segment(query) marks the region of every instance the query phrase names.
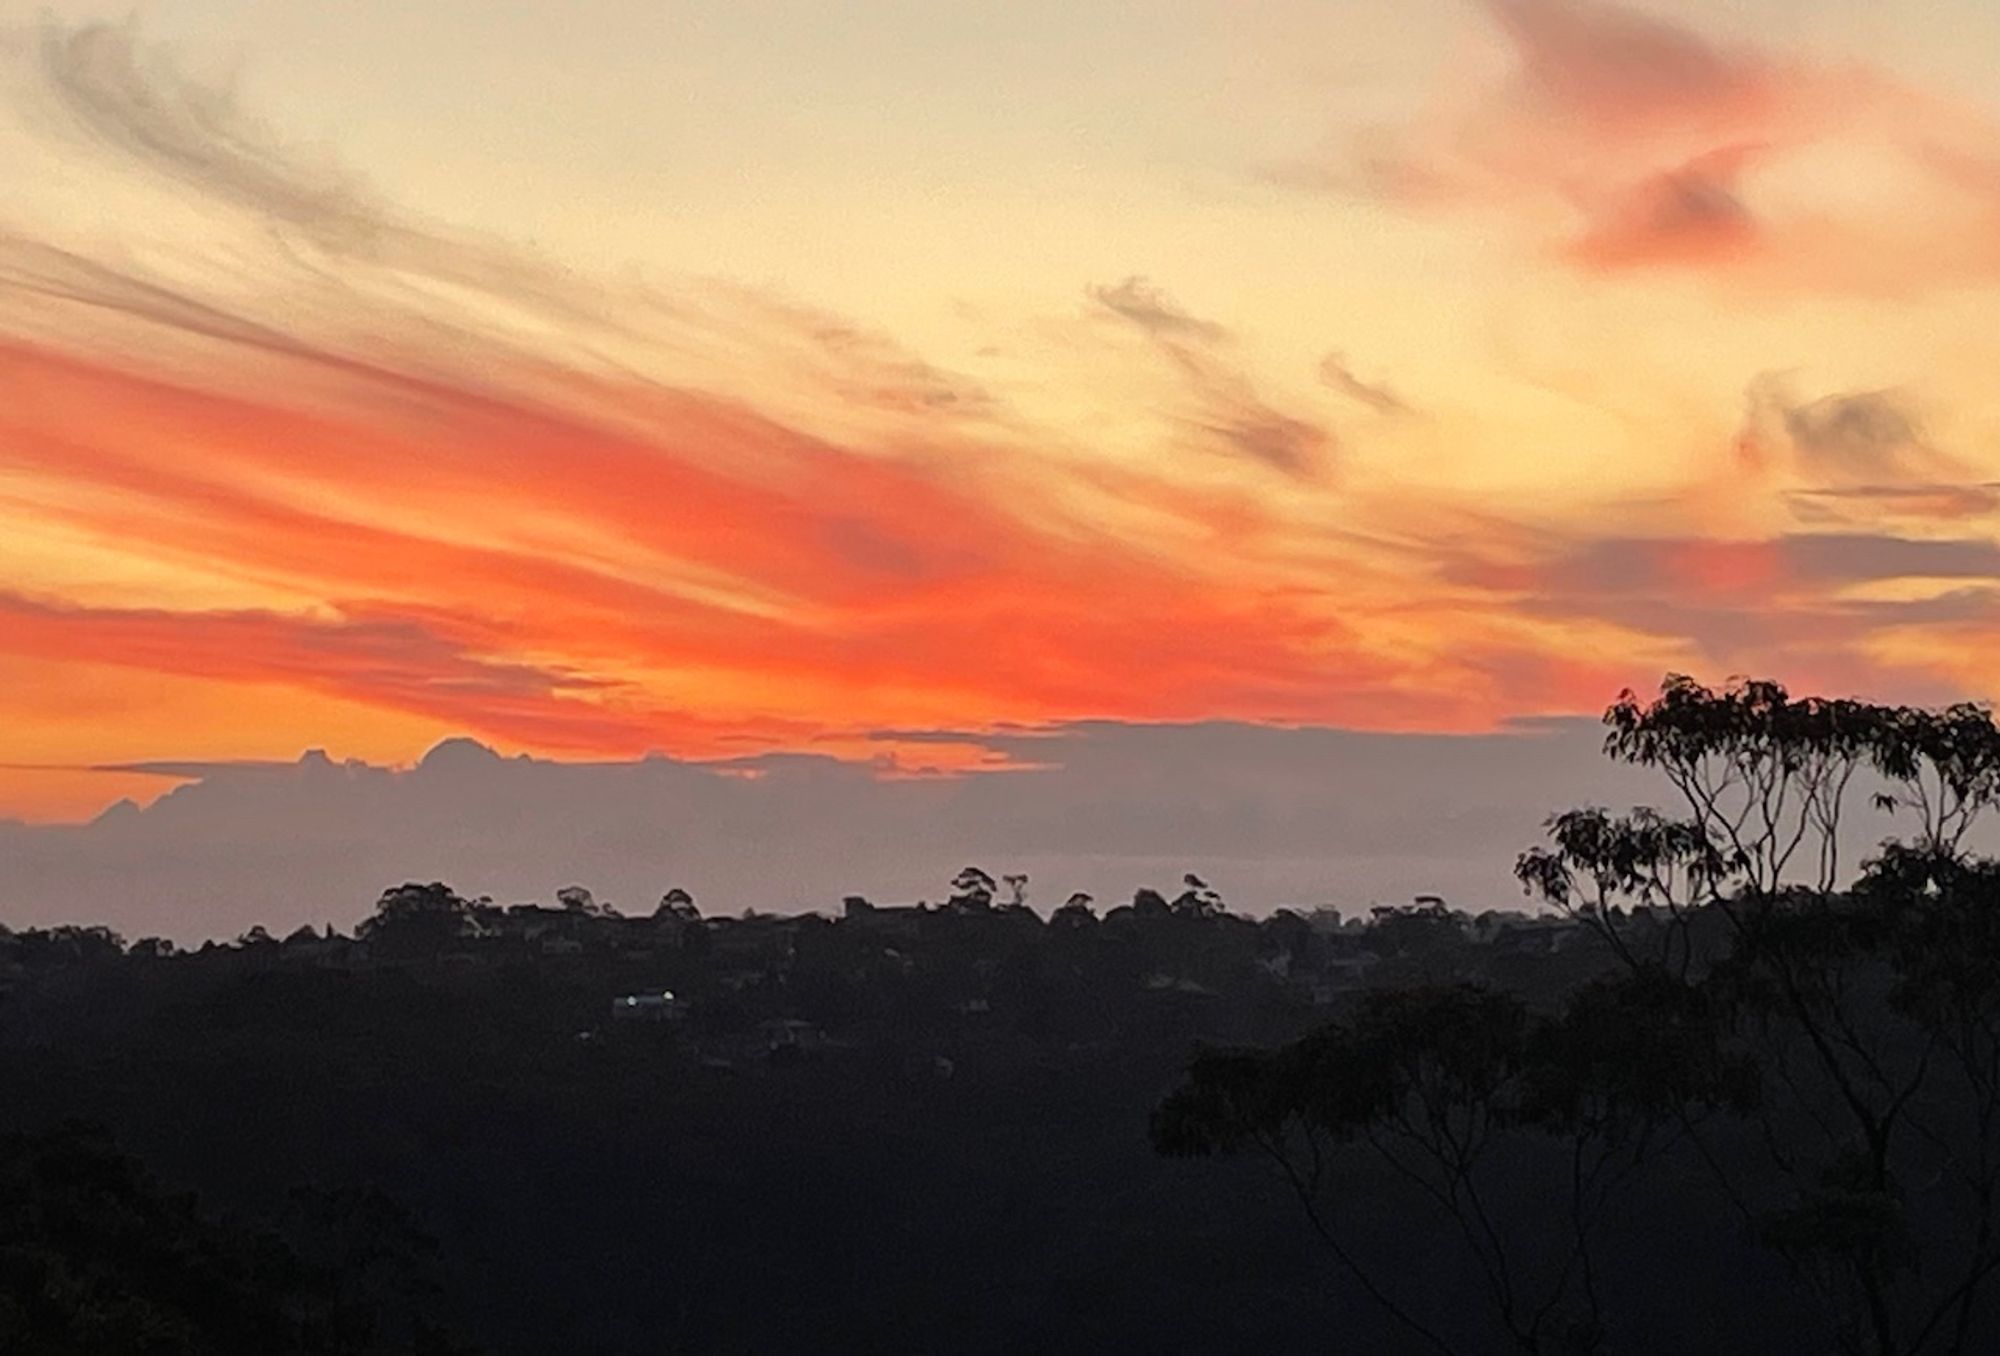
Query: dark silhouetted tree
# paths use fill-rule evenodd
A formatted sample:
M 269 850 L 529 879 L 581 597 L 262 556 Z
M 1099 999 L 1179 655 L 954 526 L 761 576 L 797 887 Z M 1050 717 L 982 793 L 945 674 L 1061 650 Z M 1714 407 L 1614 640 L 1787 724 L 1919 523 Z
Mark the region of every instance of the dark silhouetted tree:
M 590 890 L 580 885 L 571 885 L 560 888 L 556 893 L 556 900 L 559 906 L 566 911 L 589 917 L 616 917 L 618 912 L 610 903 L 597 901 Z
M 1292 909 L 1278 909 L 1260 926 L 1260 945 L 1268 954 L 1287 955 L 1297 959 L 1304 958 L 1310 952 L 1313 938 L 1312 928 L 1306 919 Z
M 238 1352 L 288 1356 L 379 1356 L 460 1351 L 424 1315 L 417 1299 L 385 1307 L 377 1282 L 387 1265 L 403 1278 L 421 1277 L 413 1265 L 422 1260 L 399 1213 L 379 1204 L 374 1218 L 347 1220 L 336 1250 L 303 1258 L 285 1235 L 222 1222 L 202 1211 L 193 1197 L 163 1190 L 139 1164 L 119 1153 L 103 1133 L 73 1123 L 50 1133 L 0 1136 L 0 1350 L 31 1356 L 192 1356 Z M 308 1237 L 331 1237 L 318 1228 L 302 1231 Z
M 1743 1077 L 1716 1054 L 1703 1011 L 1684 1010 L 1685 990 L 1621 984 L 1589 989 L 1560 1017 L 1536 1016 L 1515 998 L 1464 983 L 1367 994 L 1354 1014 L 1273 1052 L 1209 1051 L 1195 1057 L 1185 1084 L 1156 1111 L 1151 1128 L 1157 1149 L 1176 1157 L 1255 1151 L 1277 1166 L 1336 1262 L 1416 1339 L 1440 1352 L 1494 1350 L 1490 1337 L 1449 1332 L 1354 1242 L 1342 1197 L 1353 1154 L 1369 1158 L 1404 1187 L 1407 1209 L 1444 1223 L 1485 1286 L 1490 1317 L 1506 1347 L 1533 1354 L 1600 1350 L 1606 1330 L 1595 1261 L 1598 1231 L 1612 1199 L 1646 1160 L 1656 1131 L 1685 1115 L 1742 1097 Z M 1554 1138 L 1573 1167 L 1554 1218 L 1503 1215 L 1493 1191 L 1520 1160 L 1508 1139 L 1525 1135 Z
M 1183 879 L 1183 892 L 1172 901 L 1169 908 L 1177 915 L 1199 918 L 1211 917 L 1226 912 L 1226 906 L 1220 894 L 1194 873 L 1187 873 Z
M 31 928 L 13 935 L 13 949 L 23 965 L 31 969 L 100 964 L 116 961 L 125 954 L 125 942 L 119 934 L 104 926 L 60 925 L 49 929 Z
M 993 877 L 978 867 L 968 866 L 959 871 L 951 881 L 951 894 L 948 899 L 948 906 L 959 912 L 984 912 L 991 909 L 997 887 Z
M 386 890 L 377 903 L 374 915 L 358 925 L 357 936 L 390 955 L 431 957 L 466 935 L 472 906 L 442 881 L 425 884 L 409 883 Z
M 1376 945 L 1388 953 L 1423 958 L 1434 958 L 1463 946 L 1468 918 L 1439 901 L 1375 907 L 1370 910 L 1370 933 Z
M 1055 910 L 1050 919 L 1052 925 L 1068 928 L 1090 927 L 1097 922 L 1093 897 L 1087 893 L 1078 891 L 1071 894 L 1062 906 Z
M 691 922 L 699 920 L 701 916 L 692 894 L 684 888 L 674 886 L 665 893 L 655 911 L 655 917 L 672 917 Z

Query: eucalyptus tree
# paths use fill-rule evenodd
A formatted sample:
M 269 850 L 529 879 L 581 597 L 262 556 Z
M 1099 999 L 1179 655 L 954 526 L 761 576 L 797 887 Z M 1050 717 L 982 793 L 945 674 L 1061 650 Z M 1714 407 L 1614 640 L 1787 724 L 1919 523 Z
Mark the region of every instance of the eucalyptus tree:
M 1620 817 L 1592 808 L 1553 816 L 1547 846 L 1522 854 L 1515 871 L 1532 894 L 1592 926 L 1635 977 L 1665 966 L 1679 983 L 1697 985 L 1718 1020 L 1718 1047 L 1756 1065 L 1755 1163 L 1732 1160 L 1697 1141 L 1734 1208 L 1834 1309 L 1843 1346 L 1882 1354 L 1963 1348 L 1977 1302 L 2000 1259 L 2000 989 L 1985 977 L 2000 961 L 2000 874 L 1965 857 L 1967 836 L 2000 794 L 2000 734 L 1987 710 L 1967 703 L 1938 709 L 1792 696 L 1777 682 L 1740 680 L 1718 691 L 1673 674 L 1650 703 L 1625 692 L 1606 714 L 1608 755 L 1661 772 L 1684 805 L 1679 819 L 1644 808 Z M 1840 834 L 1853 786 L 1862 774 L 1877 780 L 1871 803 L 1913 824 L 1910 839 L 1886 843 L 1843 891 Z M 1665 920 L 1646 947 L 1637 923 Z
M 1983 707 L 1922 708 L 1792 696 L 1777 682 L 1741 679 L 1717 690 L 1671 674 L 1650 701 L 1624 692 L 1605 714 L 1607 755 L 1661 773 L 1677 809 L 1580 807 L 1549 818 L 1546 843 L 1521 855 L 1515 873 L 1528 891 L 1600 940 L 1603 972 L 1548 1011 L 1466 985 L 1367 995 L 1354 1014 L 1279 1052 L 1204 1052 L 1154 1119 L 1156 1146 L 1181 1155 L 1258 1149 L 1276 1162 L 1341 1266 L 1426 1345 L 1449 1350 L 1454 1338 L 1374 1270 L 1341 1231 L 1338 1208 L 1363 1159 L 1387 1168 L 1449 1222 L 1488 1291 L 1493 1336 L 1530 1353 L 1598 1349 L 1612 1326 L 1596 1252 L 1610 1198 L 1670 1155 L 1699 1167 L 1749 1236 L 1778 1253 L 1817 1298 L 1835 1344 L 1879 1356 L 1992 1349 L 1997 1326 L 1988 1284 L 2000 1267 L 2000 866 L 1966 855 L 1973 828 L 2000 796 L 2000 733 Z M 1491 1206 L 1493 1146 L 1512 1135 L 1565 1145 L 1541 1200 L 1564 1203 L 1566 1246 L 1550 1256 L 1546 1220 L 1506 1218 Z M 1884 843 L 1847 882 L 1841 849 L 1852 800 L 1872 783 L 1870 801 L 1912 830 L 1906 841 Z
M 1605 1217 L 1619 1194 L 1691 1117 L 1751 1096 L 1746 1071 L 1706 1038 L 1702 997 L 1685 986 L 1662 981 L 1590 985 L 1559 1014 L 1536 1013 L 1514 996 L 1463 983 L 1369 992 L 1351 1013 L 1275 1051 L 1207 1050 L 1195 1056 L 1184 1083 L 1158 1107 L 1151 1122 L 1155 1148 L 1172 1156 L 1256 1153 L 1276 1167 L 1334 1262 L 1414 1340 L 1437 1352 L 1483 1352 L 1504 1346 L 1526 1354 L 1600 1351 L 1609 1335 L 1599 1255 Z M 1484 1293 L 1484 1321 L 1472 1326 L 1430 1312 L 1407 1276 L 1373 1258 L 1357 1237 L 1353 1184 L 1362 1159 L 1386 1176 L 1412 1219 L 1439 1226 Z M 1522 1208 L 1523 1139 L 1554 1149 L 1537 1157 L 1561 1164 L 1561 1183 L 1533 1189 L 1543 1208 Z

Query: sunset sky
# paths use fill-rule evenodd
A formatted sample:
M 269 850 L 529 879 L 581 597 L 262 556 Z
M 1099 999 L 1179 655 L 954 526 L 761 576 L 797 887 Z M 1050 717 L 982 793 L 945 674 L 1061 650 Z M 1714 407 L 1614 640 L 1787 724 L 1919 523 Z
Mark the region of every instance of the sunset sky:
M 811 751 L 879 761 L 885 776 L 998 765 L 1020 746 L 980 734 L 1056 722 L 1237 720 L 1395 731 L 1488 732 L 1524 716 L 1588 713 L 1671 669 L 1902 699 L 2000 696 L 2000 10 L 1991 0 L 1687 0 L 1634 7 L 1570 0 L 568 0 L 71 0 L 0 6 L 0 817 L 72 821 L 173 782 L 115 767 L 156 760 L 295 759 L 303 749 L 400 764 L 451 734 L 557 759 Z

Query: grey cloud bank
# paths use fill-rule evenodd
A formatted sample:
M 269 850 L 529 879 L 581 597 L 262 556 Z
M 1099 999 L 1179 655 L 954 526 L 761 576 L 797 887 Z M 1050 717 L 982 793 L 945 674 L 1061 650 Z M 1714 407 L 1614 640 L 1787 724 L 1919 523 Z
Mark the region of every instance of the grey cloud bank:
M 710 765 L 657 757 L 625 763 L 566 763 L 500 756 L 469 740 L 446 741 L 413 767 L 394 770 L 310 754 L 293 764 L 161 764 L 162 773 L 195 777 L 143 810 L 125 803 L 84 826 L 0 825 L 0 920 L 12 926 L 104 921 L 130 936 L 231 937 L 258 922 L 274 930 L 359 920 L 385 885 L 437 878 L 504 903 L 550 898 L 561 885 L 580 883 L 629 912 L 648 912 L 670 885 L 690 888 L 707 912 L 834 910 L 850 892 L 889 902 L 942 897 L 949 876 L 965 863 L 1032 875 L 1030 901 L 1045 910 L 1077 889 L 1117 902 L 1144 884 L 1167 889 L 1192 869 L 1214 882 L 1239 911 L 1327 904 L 1351 910 L 1434 892 L 1471 911 L 1522 904 L 1509 868 L 1549 812 L 1582 804 L 1669 803 L 1659 781 L 1604 760 L 1595 722 L 1551 719 L 1484 736 L 1410 735 L 1233 724 L 1139 725 L 1104 722 L 980 738 L 1029 770 L 922 779 L 883 779 L 869 765 L 795 753 Z M 1891 826 L 1865 823 L 1855 807 L 1860 842 L 1873 842 Z

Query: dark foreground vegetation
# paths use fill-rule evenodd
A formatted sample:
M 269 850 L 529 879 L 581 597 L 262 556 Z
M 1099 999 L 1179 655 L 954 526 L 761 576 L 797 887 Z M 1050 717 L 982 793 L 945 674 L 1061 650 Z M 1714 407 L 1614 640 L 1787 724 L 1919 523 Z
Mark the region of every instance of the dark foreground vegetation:
M 1744 683 L 1720 693 L 1671 677 L 1649 705 L 1627 695 L 1607 713 L 1609 754 L 1659 771 L 1685 813 L 1573 811 L 1550 820 L 1549 846 L 1524 853 L 1516 872 L 1531 892 L 1590 930 L 1606 966 L 1552 1002 L 1463 979 L 1368 993 L 1331 1025 L 1272 1051 L 1205 1051 L 1153 1120 L 1156 1146 L 1174 1156 L 1253 1152 L 1278 1168 L 1334 1265 L 1422 1350 L 1538 1353 L 1706 1349 L 1741 1342 L 1744 1292 L 1702 1273 L 1716 1257 L 1759 1274 L 1754 1305 L 1798 1314 L 1782 1349 L 1897 1354 L 2000 1349 L 1993 1280 L 2000 1256 L 2000 864 L 1963 850 L 1974 821 L 2000 794 L 2000 735 L 1986 711 L 1967 706 L 1939 712 L 1791 698 L 1773 683 Z M 1432 1263 L 1461 1277 L 1451 1305 L 1395 1270 L 1374 1243 L 1386 1197 L 1355 1188 L 1372 1173 L 1391 1183 L 1400 1230 L 1429 1229 Z M 1904 816 L 1910 835 L 1881 845 L 1849 888 L 1840 888 L 1840 821 L 1857 777 L 1869 778 L 1876 806 Z M 1663 1343 L 1661 1296 L 1680 1310 L 1677 1335 Z
M 321 929 L 186 950 L 81 927 L 0 934 L 0 1349 L 27 1352 L 664 1352 L 926 1351 L 1979 1352 L 2000 1349 L 2000 867 L 1965 852 L 1973 820 L 2000 794 L 2000 738 L 1987 714 L 1794 699 L 1768 683 L 1712 691 L 1671 678 L 1656 702 L 1623 699 L 1609 714 L 1608 753 L 1658 769 L 1673 810 L 1566 812 L 1517 870 L 1549 912 L 1461 912 L 1430 898 L 1345 923 L 1328 914 L 1239 917 L 1199 878 L 1103 912 L 1081 896 L 1044 915 L 1025 906 L 1026 880 L 965 870 L 936 907 L 846 901 L 839 916 L 704 918 L 684 890 L 631 918 L 569 889 L 550 907 L 464 899 L 440 883 L 391 889 L 352 936 Z M 1865 796 L 1892 807 L 1907 832 L 1856 870 L 1838 858 L 1842 811 Z

